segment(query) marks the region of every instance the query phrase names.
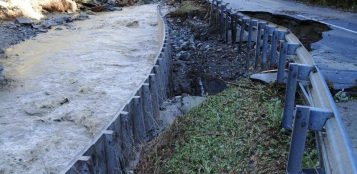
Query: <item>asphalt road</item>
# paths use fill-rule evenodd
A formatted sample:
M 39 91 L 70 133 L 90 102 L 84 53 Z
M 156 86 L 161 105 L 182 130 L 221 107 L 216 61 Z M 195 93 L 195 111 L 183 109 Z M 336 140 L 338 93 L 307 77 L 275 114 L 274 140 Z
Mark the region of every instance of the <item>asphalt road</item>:
M 275 14 L 281 14 L 304 20 L 309 19 L 323 23 L 329 26 L 332 30 L 323 33 L 323 38 L 319 41 L 312 44 L 312 49 L 311 53 L 317 66 L 322 70 L 324 75 L 329 81 L 333 83 L 335 88 L 339 89 L 349 87 L 356 84 L 357 76 L 357 13 L 353 13 L 327 8 L 312 6 L 287 0 L 224 0 L 225 2 L 230 3 L 229 6 L 240 11 L 251 11 L 260 12 L 258 11 L 269 12 Z

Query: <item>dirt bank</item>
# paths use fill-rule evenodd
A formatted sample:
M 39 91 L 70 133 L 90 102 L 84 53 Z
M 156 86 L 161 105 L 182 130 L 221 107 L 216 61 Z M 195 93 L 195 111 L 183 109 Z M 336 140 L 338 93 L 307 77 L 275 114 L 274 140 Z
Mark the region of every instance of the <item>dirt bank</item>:
M 247 71 L 246 61 L 248 57 L 246 53 L 242 50 L 238 51 L 237 45 L 227 44 L 220 40 L 216 30 L 209 27 L 208 22 L 207 6 L 201 6 L 202 10 L 189 15 L 173 13 L 167 15 L 171 32 L 173 39 L 172 48 L 173 46 L 173 60 L 174 64 L 173 69 L 173 77 L 174 95 L 180 95 L 186 93 L 192 95 L 198 95 L 215 94 L 226 88 L 226 82 L 230 82 L 247 75 L 253 71 Z M 249 70 L 253 70 L 251 66 Z
M 150 71 L 159 48 L 158 41 L 158 29 L 156 4 L 125 8 L 121 11 L 109 13 L 101 13 L 92 17 L 88 20 L 74 22 L 70 28 L 52 29 L 48 32 L 9 48 L 7 52 L 7 58 L 0 61 L 5 67 L 5 77 L 9 83 L 4 84 L 0 90 L 0 120 L 1 124 L 0 131 L 0 173 L 58 173 L 111 119 L 117 111 L 130 97 L 134 91 Z

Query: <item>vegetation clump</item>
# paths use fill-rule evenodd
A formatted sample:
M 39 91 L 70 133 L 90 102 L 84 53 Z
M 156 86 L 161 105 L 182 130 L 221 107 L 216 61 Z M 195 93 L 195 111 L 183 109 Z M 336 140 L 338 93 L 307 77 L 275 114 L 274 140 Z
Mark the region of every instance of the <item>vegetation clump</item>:
M 206 11 L 199 2 L 191 1 L 182 1 L 177 9 L 170 14 L 172 16 L 183 17 L 194 16 L 203 12 L 204 11 Z
M 139 173 L 285 173 L 286 164 L 288 156 L 288 151 L 290 140 L 290 136 L 282 132 L 280 124 L 282 109 L 282 94 L 278 89 L 245 79 L 239 81 L 237 87 L 231 87 L 218 95 L 209 97 L 204 103 L 176 121 L 174 125 L 157 139 L 150 143 L 148 148 L 142 154 L 142 158 L 137 171 Z M 305 157 L 304 163 L 309 166 L 316 165 L 316 151 L 310 150 Z M 310 147 L 313 143 L 309 139 Z

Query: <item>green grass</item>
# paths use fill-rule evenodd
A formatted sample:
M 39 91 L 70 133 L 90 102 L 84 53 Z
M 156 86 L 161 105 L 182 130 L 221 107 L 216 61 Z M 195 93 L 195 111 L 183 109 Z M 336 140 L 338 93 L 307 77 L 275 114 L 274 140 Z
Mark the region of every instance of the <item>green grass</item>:
M 231 87 L 218 95 L 209 97 L 202 105 L 194 109 L 184 116 L 177 120 L 171 128 L 150 144 L 148 149 L 143 152 L 144 157 L 142 159 L 139 166 L 138 173 L 231 173 L 285 173 L 285 170 L 290 140 L 290 136 L 282 132 L 280 124 L 283 105 L 282 96 L 282 92 L 275 87 L 263 85 L 249 80 L 241 80 L 238 87 Z M 312 135 L 307 145 L 309 150 L 304 157 L 304 166 L 314 167 L 317 163 L 317 158 L 316 151 L 312 150 Z

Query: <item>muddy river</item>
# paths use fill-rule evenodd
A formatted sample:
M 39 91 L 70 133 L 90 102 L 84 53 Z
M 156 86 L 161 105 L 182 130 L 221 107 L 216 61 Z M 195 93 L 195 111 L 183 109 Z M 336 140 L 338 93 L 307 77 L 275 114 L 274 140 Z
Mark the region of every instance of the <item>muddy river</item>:
M 159 29 L 155 4 L 142 6 L 125 8 L 121 11 L 106 13 L 90 16 L 90 19 L 73 23 L 71 27 L 64 27 L 51 30 L 32 39 L 25 41 L 6 50 L 8 58 L 0 60 L 0 64 L 4 64 L 7 83 L 2 85 L 0 91 L 0 173 L 57 173 L 63 169 L 73 157 L 87 145 L 95 135 L 99 133 L 108 123 L 114 115 L 127 101 L 150 72 L 159 49 Z

